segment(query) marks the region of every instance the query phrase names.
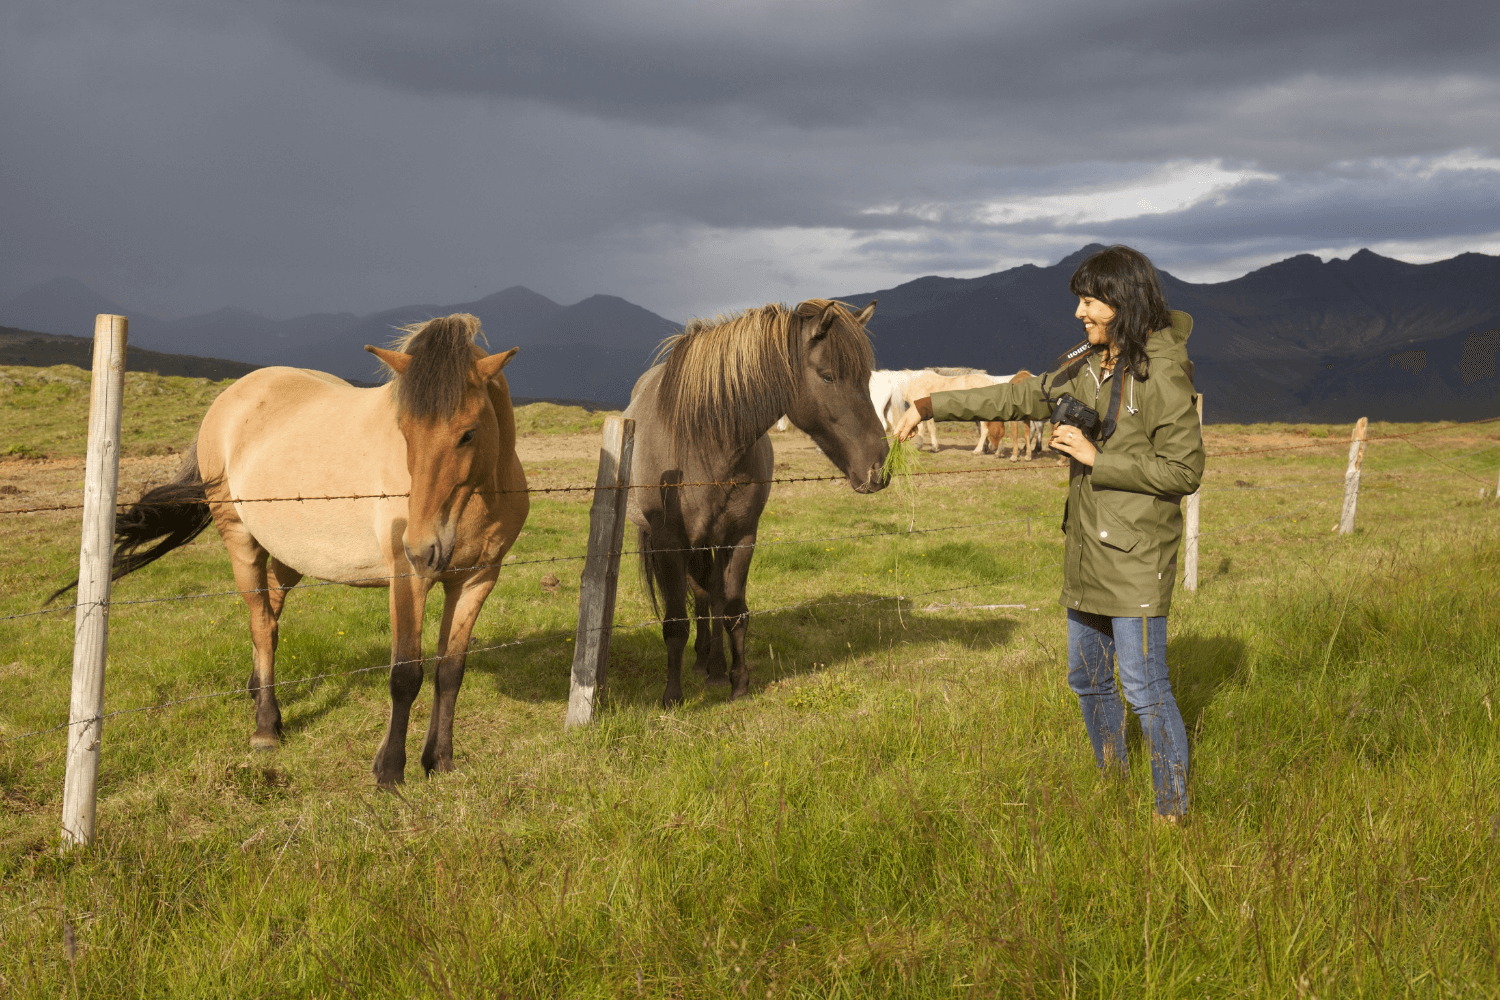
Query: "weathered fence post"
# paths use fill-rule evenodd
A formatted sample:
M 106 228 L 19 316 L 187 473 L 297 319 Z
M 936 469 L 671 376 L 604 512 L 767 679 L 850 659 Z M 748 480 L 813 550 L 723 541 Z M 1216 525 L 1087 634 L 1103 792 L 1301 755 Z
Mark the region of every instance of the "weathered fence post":
M 634 419 L 610 418 L 605 423 L 590 524 L 587 553 L 581 581 L 578 618 L 569 697 L 565 727 L 588 724 L 592 720 L 596 694 L 604 685 L 612 630 L 631 467 L 635 424 Z
M 101 314 L 96 317 L 84 489 L 71 693 L 61 825 L 63 850 L 90 844 L 94 836 L 97 778 L 101 738 L 112 554 L 116 515 L 121 414 L 128 322 L 124 316 Z
M 1198 546 L 1200 530 L 1200 488 L 1184 499 L 1185 527 L 1184 578 L 1184 588 L 1189 591 L 1196 591 L 1198 584 Z M 1203 394 L 1198 392 L 1196 402 L 1198 415 L 1201 423 L 1203 412 Z
M 1368 418 L 1362 416 L 1355 425 L 1351 434 L 1351 442 L 1345 478 L 1345 492 L 1339 532 L 1342 535 L 1352 534 L 1354 530 L 1362 462 L 1365 447 Z

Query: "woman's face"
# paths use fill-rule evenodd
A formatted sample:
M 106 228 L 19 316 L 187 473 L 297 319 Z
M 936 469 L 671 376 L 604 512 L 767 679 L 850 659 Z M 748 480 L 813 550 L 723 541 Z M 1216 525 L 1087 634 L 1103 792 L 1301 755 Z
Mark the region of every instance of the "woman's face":
M 1115 318 L 1116 310 L 1101 300 L 1088 296 L 1080 296 L 1075 316 L 1083 322 L 1088 342 L 1095 345 L 1103 345 L 1109 343 L 1107 331 L 1108 324 Z

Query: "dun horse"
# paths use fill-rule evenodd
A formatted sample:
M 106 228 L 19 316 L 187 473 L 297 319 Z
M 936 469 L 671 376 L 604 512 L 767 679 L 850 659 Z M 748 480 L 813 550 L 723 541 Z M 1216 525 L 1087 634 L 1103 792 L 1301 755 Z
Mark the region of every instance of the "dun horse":
M 681 665 L 689 634 L 686 599 L 691 584 L 697 625 L 695 666 L 713 683 L 732 682 L 731 698 L 748 693 L 749 671 L 744 649 L 749 612 L 744 593 L 760 516 L 770 494 L 775 456 L 767 432 L 782 414 L 808 434 L 860 494 L 874 492 L 885 486 L 883 466 L 888 446 L 868 393 L 873 354 L 864 326 L 875 309 L 873 301 L 857 313 L 838 302 L 814 298 L 791 309 L 773 304 L 713 322 L 694 321 L 683 333 L 664 342 L 656 364 L 638 380 L 625 415 L 637 421 L 628 512 L 638 528 L 643 572 L 653 604 L 662 615 L 668 673 L 662 701 L 666 707 L 682 701 Z M 727 677 L 723 643 L 727 632 L 732 662 Z
M 370 347 L 394 376 L 383 388 L 360 389 L 326 373 L 282 367 L 261 368 L 236 382 L 213 402 L 175 481 L 149 491 L 119 519 L 113 570 L 116 580 L 191 540 L 212 521 L 229 551 L 236 584 L 249 611 L 254 662 L 248 685 L 257 710 L 252 748 L 274 749 L 283 733 L 274 675 L 279 620 L 288 592 L 304 575 L 355 586 L 388 587 L 391 624 L 390 719 L 372 768 L 379 786 L 392 787 L 404 780 L 409 711 L 423 681 L 422 638 L 423 609 L 431 586 L 441 582 L 445 597 L 434 682 L 434 705 L 420 761 L 427 772 L 452 770 L 452 725 L 471 629 L 530 510 L 525 477 L 515 452 L 516 435 L 510 393 L 502 371 L 517 349 L 491 356 L 474 344 L 480 321 L 465 313 L 406 328 L 394 351 Z M 259 498 L 314 498 L 301 502 L 253 502 Z

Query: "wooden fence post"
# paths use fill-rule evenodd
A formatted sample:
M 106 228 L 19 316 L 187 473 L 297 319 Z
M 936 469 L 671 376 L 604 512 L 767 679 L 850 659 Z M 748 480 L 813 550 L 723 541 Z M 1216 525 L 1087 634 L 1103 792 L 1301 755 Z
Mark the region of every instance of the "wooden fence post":
M 115 529 L 122 397 L 129 320 L 122 316 L 101 314 L 96 317 L 87 444 L 71 693 L 61 825 L 63 851 L 92 843 L 94 833 L 98 766 L 100 753 L 113 542 Z
M 626 418 L 609 418 L 605 423 L 590 524 L 587 553 L 581 581 L 577 630 L 565 727 L 589 724 L 593 717 L 596 693 L 604 686 L 612 630 L 633 451 L 635 420 Z
M 1200 530 L 1200 489 L 1185 498 L 1184 508 L 1185 524 L 1184 578 L 1184 588 L 1189 591 L 1196 591 L 1198 584 L 1198 546 Z M 1198 392 L 1196 402 L 1197 410 L 1201 425 L 1203 413 L 1203 394 Z
M 1362 462 L 1365 447 L 1368 418 L 1362 416 L 1355 425 L 1351 434 L 1351 442 L 1345 478 L 1345 492 L 1339 532 L 1342 535 L 1352 534 L 1354 530 Z

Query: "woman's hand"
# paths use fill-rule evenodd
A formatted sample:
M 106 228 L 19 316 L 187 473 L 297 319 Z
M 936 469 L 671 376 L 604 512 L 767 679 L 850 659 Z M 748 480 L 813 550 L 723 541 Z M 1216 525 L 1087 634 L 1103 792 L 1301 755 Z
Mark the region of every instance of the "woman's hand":
M 895 424 L 893 430 L 893 435 L 897 441 L 906 441 L 914 435 L 923 419 L 915 406 L 909 406 Z
M 1050 445 L 1055 449 L 1090 467 L 1094 465 L 1098 450 L 1079 428 L 1069 425 L 1057 425 L 1054 429 Z

